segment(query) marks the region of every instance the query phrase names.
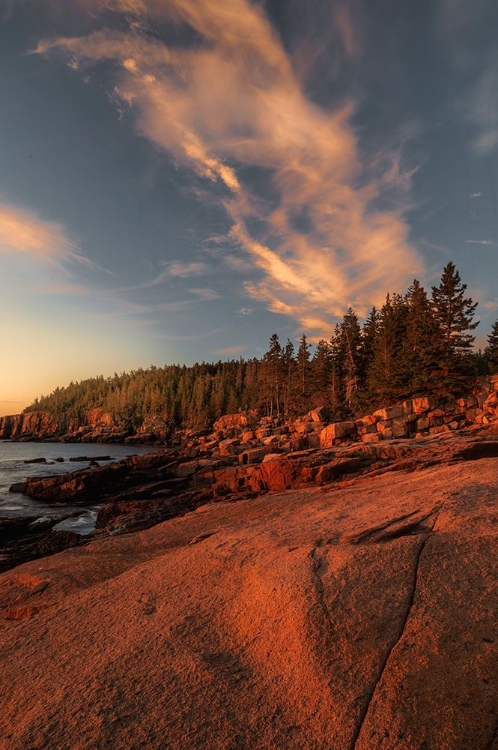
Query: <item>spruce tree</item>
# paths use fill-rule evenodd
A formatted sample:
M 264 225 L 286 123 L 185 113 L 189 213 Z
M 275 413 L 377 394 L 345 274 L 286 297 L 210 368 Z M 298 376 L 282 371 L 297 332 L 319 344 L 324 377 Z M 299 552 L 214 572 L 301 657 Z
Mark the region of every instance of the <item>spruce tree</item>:
M 311 376 L 312 388 L 315 396 L 321 400 L 325 401 L 327 388 L 329 380 L 331 365 L 331 355 L 330 346 L 326 340 L 322 339 L 318 343 L 311 362 Z
M 493 324 L 491 332 L 487 335 L 487 345 L 485 349 L 484 354 L 491 368 L 492 372 L 498 371 L 498 320 Z
M 339 355 L 342 361 L 342 370 L 343 386 L 345 401 L 350 411 L 354 411 L 357 400 L 357 393 L 360 383 L 361 351 L 362 337 L 357 315 L 350 306 L 339 327 Z
M 475 338 L 470 332 L 477 327 L 478 322 L 472 322 L 477 304 L 469 297 L 464 297 L 467 285 L 462 283 L 460 275 L 453 263 L 449 262 L 443 270 L 439 286 L 432 288 L 432 309 L 439 328 L 439 336 L 441 347 L 440 364 L 445 375 L 463 375 L 464 355 L 470 351 Z
M 295 381 L 293 390 L 295 395 L 295 405 L 298 411 L 302 413 L 307 410 L 309 393 L 310 359 L 310 350 L 306 335 L 303 333 L 299 340 L 299 345 L 296 358 Z
M 434 383 L 434 378 L 441 356 L 441 332 L 439 323 L 433 313 L 432 307 L 426 291 L 416 278 L 406 293 L 405 299 L 408 306 L 406 326 L 406 335 L 403 346 L 403 363 L 406 370 L 406 377 L 410 392 L 429 389 Z
M 343 377 L 343 360 L 341 344 L 341 332 L 340 325 L 337 324 L 331 337 L 330 342 L 331 365 L 328 388 L 330 405 L 335 417 L 340 420 L 342 413 L 345 406 L 344 384 Z
M 275 407 L 279 417 L 280 415 L 280 404 L 282 380 L 282 349 L 278 336 L 275 332 L 270 339 L 269 348 L 263 359 L 265 366 L 265 394 L 268 404 L 268 414 L 272 414 Z
M 287 342 L 282 353 L 283 388 L 283 397 L 285 413 L 288 414 L 291 407 L 291 396 L 293 375 L 296 365 L 294 355 L 294 346 L 291 340 L 287 338 Z
M 406 370 L 403 363 L 403 342 L 406 336 L 406 330 L 408 311 L 408 307 L 403 297 L 398 294 L 388 294 L 379 314 L 378 329 L 376 334 L 373 357 L 368 372 L 368 388 L 375 403 L 385 404 L 403 397 L 407 393 Z

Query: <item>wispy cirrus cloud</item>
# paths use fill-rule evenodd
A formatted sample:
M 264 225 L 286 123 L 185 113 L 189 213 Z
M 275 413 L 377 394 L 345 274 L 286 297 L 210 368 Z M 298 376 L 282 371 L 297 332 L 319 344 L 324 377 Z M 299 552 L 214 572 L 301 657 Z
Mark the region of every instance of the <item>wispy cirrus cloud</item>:
M 79 252 L 76 245 L 67 235 L 62 225 L 41 219 L 33 212 L 6 204 L 0 203 L 0 253 L 9 254 L 24 254 L 49 265 L 62 266 L 70 262 L 74 262 L 93 268 L 93 263 Z
M 214 290 L 209 288 L 187 288 L 187 291 L 195 296 L 201 300 L 207 301 L 212 300 L 220 299 L 220 294 Z
M 202 262 L 163 261 L 160 265 L 163 269 L 154 278 L 139 285 L 132 289 L 143 289 L 158 286 L 174 279 L 182 278 L 197 277 L 203 276 L 209 269 L 207 264 Z
M 172 261 L 170 262 L 165 262 L 162 264 L 165 268 L 165 273 L 167 273 L 169 277 L 175 277 L 184 278 L 200 276 L 204 275 L 208 270 L 207 264 L 202 262 L 192 262 Z
M 349 58 L 353 59 L 358 56 L 360 49 L 359 34 L 358 30 L 353 21 L 351 9 L 351 3 L 347 0 L 336 4 L 334 11 L 334 19 L 336 26 L 339 31 L 345 52 Z
M 343 102 L 328 110 L 310 100 L 294 72 L 292 62 L 260 6 L 245 0 L 171 0 L 167 2 L 113 0 L 111 7 L 129 19 L 134 14 L 127 32 L 103 29 L 80 38 L 61 38 L 39 42 L 37 54 L 61 53 L 82 67 L 112 60 L 114 96 L 134 114 L 138 130 L 159 148 L 213 184 L 213 194 L 226 211 L 232 225 L 228 237 L 246 252 L 258 277 L 247 281 L 246 290 L 271 310 L 293 317 L 302 325 L 312 322 L 318 335 L 330 331 L 330 318 L 340 316 L 350 303 L 364 313 L 371 304 L 378 304 L 387 288 L 399 288 L 421 271 L 421 261 L 407 240 L 409 228 L 405 220 L 406 198 L 398 199 L 396 209 L 379 208 L 391 188 L 410 190 L 410 174 L 403 171 L 395 148 L 382 167 L 374 155 L 368 164 L 360 161 L 357 135 L 351 122 L 355 102 Z M 193 48 L 169 43 L 143 31 L 146 25 L 165 18 L 193 29 L 200 40 Z M 199 264 L 172 263 L 149 284 L 162 284 L 167 278 L 194 275 Z M 341 31 L 347 53 L 354 55 L 356 41 L 351 13 L 343 2 Z M 245 177 L 246 168 L 260 170 L 271 189 L 271 197 L 263 197 Z M 100 4 L 88 2 L 95 11 Z
M 459 115 L 474 127 L 474 134 L 470 142 L 470 151 L 477 156 L 487 156 L 498 150 L 498 59 L 494 35 L 483 34 L 483 29 L 493 29 L 496 25 L 496 4 L 487 0 L 439 0 L 437 8 L 437 21 L 436 30 L 453 68 L 458 72 L 464 74 L 464 79 L 455 98 L 454 105 Z

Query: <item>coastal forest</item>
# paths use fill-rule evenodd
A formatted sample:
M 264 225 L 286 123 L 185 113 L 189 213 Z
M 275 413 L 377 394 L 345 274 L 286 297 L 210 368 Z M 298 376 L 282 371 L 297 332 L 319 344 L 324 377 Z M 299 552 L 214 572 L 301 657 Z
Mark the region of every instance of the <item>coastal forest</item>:
M 388 293 L 380 309 L 373 308 L 362 325 L 355 310 L 350 307 L 332 331 L 329 340 L 323 339 L 313 346 L 303 332 L 297 347 L 289 339 L 282 343 L 276 333 L 271 336 L 268 349 L 262 358 L 243 359 L 186 365 L 153 366 L 107 377 L 99 376 L 58 388 L 53 393 L 36 399 L 24 412 L 43 410 L 53 414 L 65 413 L 79 420 L 90 409 L 98 407 L 110 413 L 117 424 L 136 429 L 148 418 L 161 420 L 172 427 L 204 428 L 224 414 L 249 409 L 268 415 L 291 417 L 326 404 L 334 419 L 344 419 L 419 393 L 458 394 L 468 389 L 474 379 L 480 375 L 498 371 L 498 320 L 494 323 L 484 351 L 473 350 L 476 303 L 466 295 L 466 288 L 455 265 L 450 261 L 443 270 L 439 284 L 428 293 L 417 279 L 405 293 Z

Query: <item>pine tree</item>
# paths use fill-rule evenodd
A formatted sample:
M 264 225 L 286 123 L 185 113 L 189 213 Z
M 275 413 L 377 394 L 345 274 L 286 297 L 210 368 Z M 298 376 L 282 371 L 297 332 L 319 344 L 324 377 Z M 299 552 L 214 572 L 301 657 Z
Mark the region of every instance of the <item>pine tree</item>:
M 403 365 L 402 352 L 406 331 L 408 307 L 403 297 L 398 294 L 388 294 L 379 314 L 378 328 L 375 341 L 374 354 L 368 372 L 368 387 L 372 397 L 376 402 L 386 404 L 406 395 L 407 388 L 406 377 L 406 369 Z
M 357 393 L 360 384 L 361 348 L 361 330 L 357 315 L 350 306 L 339 327 L 338 345 L 339 349 L 339 355 L 342 361 L 342 370 L 343 386 L 345 401 L 350 411 L 354 411 L 357 399 Z
M 335 417 L 339 419 L 342 417 L 342 412 L 345 406 L 344 384 L 343 377 L 343 360 L 341 344 L 341 332 L 340 325 L 337 324 L 331 337 L 330 342 L 330 347 L 331 365 L 328 388 L 330 406 Z
M 439 286 L 432 288 L 432 306 L 434 315 L 440 330 L 441 357 L 440 361 L 443 372 L 447 375 L 462 375 L 463 355 L 470 351 L 475 338 L 470 332 L 477 327 L 478 322 L 472 322 L 477 304 L 469 297 L 464 297 L 467 285 L 462 283 L 460 275 L 453 263 L 449 262 L 443 270 Z
M 283 397 L 285 412 L 288 415 L 291 405 L 292 382 L 296 364 L 294 354 L 294 346 L 291 340 L 287 338 L 287 342 L 283 351 L 282 356 L 283 386 Z
M 430 389 L 434 384 L 434 375 L 437 370 L 439 361 L 441 357 L 441 332 L 438 321 L 434 315 L 432 307 L 426 291 L 422 286 L 419 281 L 415 279 L 409 288 L 405 297 L 408 308 L 406 327 L 406 336 L 403 347 L 403 362 L 406 372 L 406 378 L 411 392 Z
M 295 405 L 299 412 L 303 413 L 307 409 L 309 392 L 308 391 L 310 371 L 310 350 L 306 335 L 303 333 L 299 340 L 300 344 L 297 353 L 296 360 L 295 381 L 293 390 L 295 394 Z
M 282 349 L 278 336 L 275 332 L 270 339 L 269 349 L 264 356 L 263 360 L 265 364 L 265 392 L 268 406 L 267 407 L 268 414 L 272 414 L 275 408 L 279 417 L 280 415 L 280 405 L 282 386 Z
M 491 332 L 487 335 L 487 345 L 485 349 L 484 354 L 493 372 L 498 371 L 498 320 L 493 324 Z
M 326 398 L 326 394 L 330 376 L 331 364 L 331 352 L 329 343 L 322 338 L 318 343 L 311 362 L 311 383 L 314 394 L 321 401 L 325 402 Z

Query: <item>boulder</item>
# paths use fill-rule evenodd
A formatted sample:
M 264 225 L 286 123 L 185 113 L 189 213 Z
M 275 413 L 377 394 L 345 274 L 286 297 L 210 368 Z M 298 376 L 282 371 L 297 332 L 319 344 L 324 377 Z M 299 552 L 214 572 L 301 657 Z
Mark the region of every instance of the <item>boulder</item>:
M 374 412 L 373 415 L 379 420 L 390 420 L 396 418 L 403 417 L 405 413 L 403 404 L 395 404 L 395 405 L 383 408 Z
M 267 489 L 273 491 L 282 491 L 288 489 L 292 486 L 294 475 L 292 463 L 286 458 L 278 455 L 273 457 L 271 461 L 264 461 L 261 465 L 261 479 Z
M 350 437 L 355 433 L 355 422 L 351 421 L 339 422 L 330 424 L 320 432 L 320 443 L 321 447 L 327 447 L 333 445 L 335 440 Z
M 436 408 L 438 404 L 438 400 L 436 396 L 423 396 L 423 397 L 412 398 L 412 404 L 413 412 L 417 414 L 421 414 L 432 409 Z
M 218 445 L 220 456 L 229 456 L 237 454 L 237 449 L 240 444 L 240 440 L 232 438 L 229 438 L 224 440 L 220 441 L 219 446 Z

